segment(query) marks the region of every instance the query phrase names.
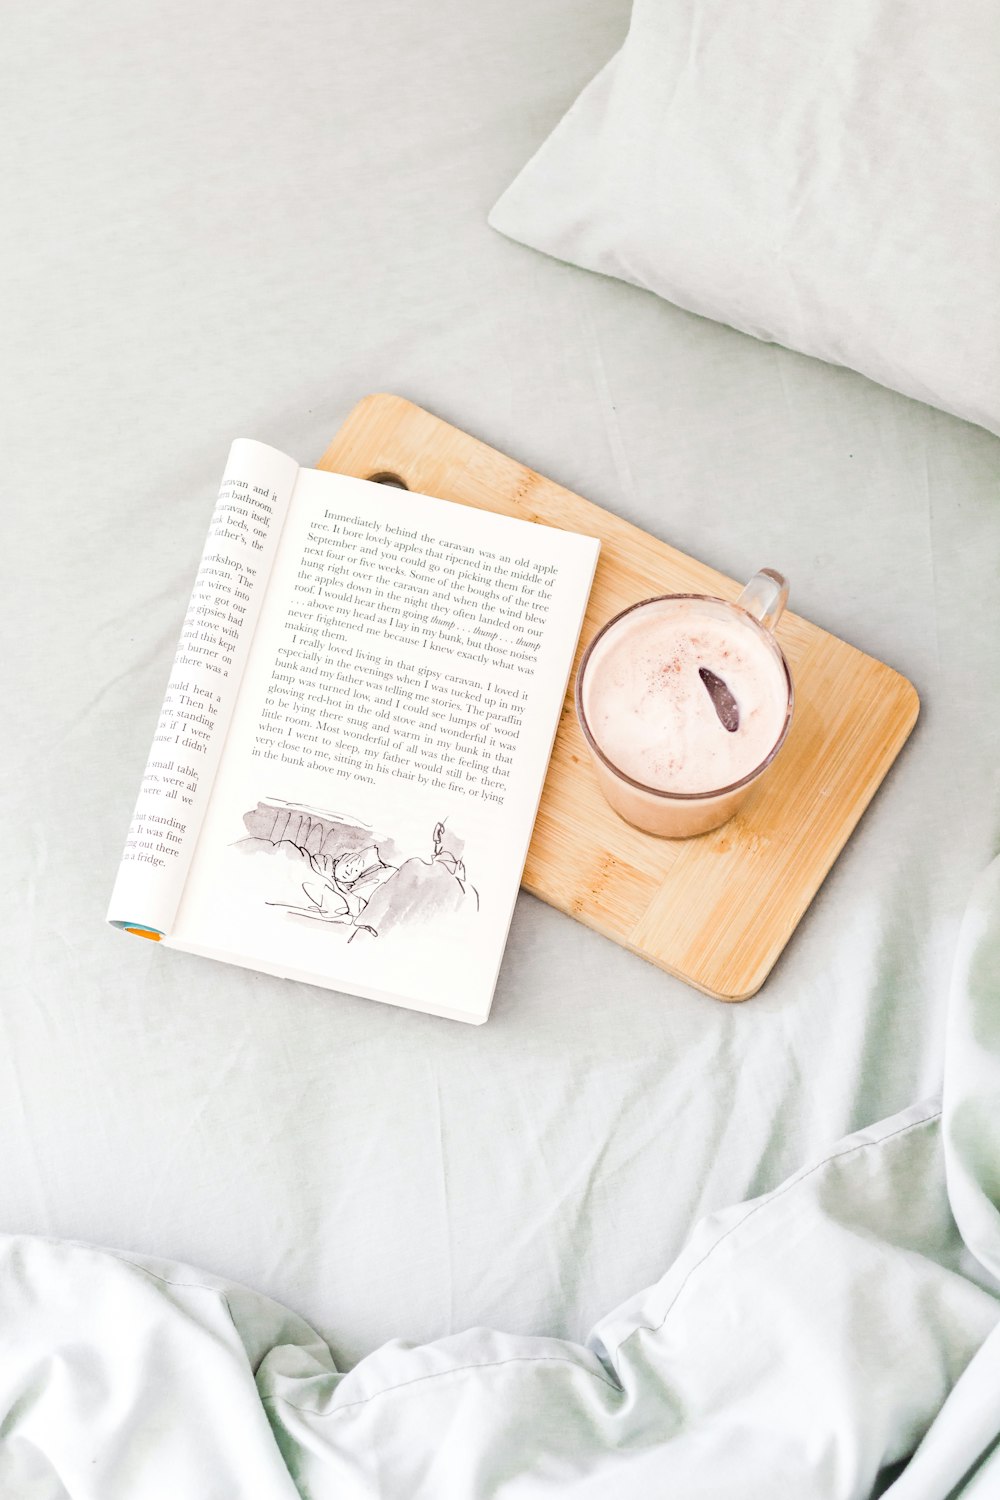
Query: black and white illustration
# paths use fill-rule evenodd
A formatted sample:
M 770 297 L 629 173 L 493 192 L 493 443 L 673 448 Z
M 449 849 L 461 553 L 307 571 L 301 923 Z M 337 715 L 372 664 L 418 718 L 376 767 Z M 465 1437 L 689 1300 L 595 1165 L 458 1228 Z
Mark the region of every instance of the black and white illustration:
M 268 798 L 243 815 L 247 836 L 234 845 L 247 858 L 266 861 L 270 867 L 263 885 L 266 905 L 297 921 L 326 924 L 343 932 L 349 943 L 362 934 L 368 939 L 384 937 L 400 927 L 462 915 L 476 916 L 480 898 L 466 871 L 464 840 L 441 819 L 428 828 L 424 845 L 413 845 L 352 816 Z

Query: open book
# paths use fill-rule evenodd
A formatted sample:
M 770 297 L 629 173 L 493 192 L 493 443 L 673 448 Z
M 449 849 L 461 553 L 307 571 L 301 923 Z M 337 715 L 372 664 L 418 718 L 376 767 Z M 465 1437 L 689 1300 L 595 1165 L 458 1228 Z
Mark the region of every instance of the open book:
M 600 545 L 594 539 L 345 476 L 307 469 L 267 445 L 241 439 L 232 445 L 107 916 L 114 925 L 188 951 L 369 998 L 476 1023 L 486 1021 Z

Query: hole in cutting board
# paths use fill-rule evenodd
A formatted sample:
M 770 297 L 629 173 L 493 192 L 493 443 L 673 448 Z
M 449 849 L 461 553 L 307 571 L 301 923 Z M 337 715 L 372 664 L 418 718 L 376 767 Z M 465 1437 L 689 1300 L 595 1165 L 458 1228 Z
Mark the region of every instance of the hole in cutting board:
M 371 482 L 378 483 L 397 488 L 408 490 L 408 486 L 400 475 L 390 471 L 381 471 L 367 476 Z

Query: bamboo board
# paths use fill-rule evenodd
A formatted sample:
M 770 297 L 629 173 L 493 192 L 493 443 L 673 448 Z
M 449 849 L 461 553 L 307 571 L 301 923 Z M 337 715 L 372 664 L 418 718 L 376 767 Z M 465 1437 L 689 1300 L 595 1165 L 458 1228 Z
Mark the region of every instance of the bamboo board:
M 774 765 L 734 818 L 718 830 L 684 841 L 658 839 L 632 828 L 610 810 L 598 788 L 573 707 L 574 666 L 523 877 L 526 890 L 717 999 L 742 1001 L 758 991 L 917 721 L 919 701 L 914 687 L 894 670 L 788 611 L 776 631 L 795 679 L 796 707 L 789 738 Z M 735 600 L 741 585 L 396 396 L 378 393 L 360 401 L 319 463 L 320 468 L 394 483 L 422 493 L 599 537 L 603 545 L 576 660 L 603 622 L 627 605 L 658 593 L 699 592 Z

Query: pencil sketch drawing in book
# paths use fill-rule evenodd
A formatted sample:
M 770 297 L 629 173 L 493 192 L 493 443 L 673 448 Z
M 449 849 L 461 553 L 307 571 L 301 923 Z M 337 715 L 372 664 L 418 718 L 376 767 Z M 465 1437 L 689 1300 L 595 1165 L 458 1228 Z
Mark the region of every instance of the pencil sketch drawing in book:
M 400 927 L 458 914 L 475 916 L 479 910 L 479 894 L 466 873 L 463 840 L 439 820 L 428 837 L 426 849 L 408 850 L 393 838 L 378 835 L 371 825 L 355 818 L 268 798 L 243 816 L 248 836 L 233 845 L 245 858 L 264 858 L 267 864 L 266 905 L 283 910 L 292 919 L 325 923 L 344 932 L 349 943 L 361 934 L 371 938 L 384 936 Z

